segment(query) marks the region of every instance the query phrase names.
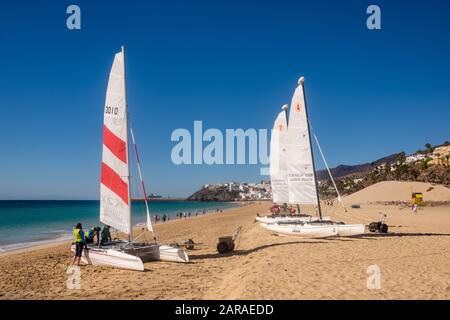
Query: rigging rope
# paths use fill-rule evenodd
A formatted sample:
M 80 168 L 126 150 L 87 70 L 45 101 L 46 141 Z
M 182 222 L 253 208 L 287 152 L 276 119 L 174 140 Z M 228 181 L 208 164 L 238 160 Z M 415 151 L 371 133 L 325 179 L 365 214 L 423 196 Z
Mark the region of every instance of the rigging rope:
M 141 186 L 145 204 L 146 210 L 147 223 L 146 224 L 148 229 L 153 235 L 154 239 L 156 239 L 156 236 L 152 226 L 149 208 L 147 195 L 141 169 L 139 156 L 133 130 L 131 124 L 131 120 L 130 123 L 130 130 L 132 141 L 134 148 L 137 166 L 139 177 L 141 182 Z
M 338 200 L 341 204 L 345 212 L 348 212 L 343 201 L 342 197 L 341 197 L 333 177 L 328 165 L 328 164 L 324 155 L 317 137 L 314 131 L 315 131 L 311 123 L 308 118 L 308 120 L 309 124 L 311 129 L 312 129 L 314 138 L 318 147 L 320 153 L 325 165 L 330 177 L 336 192 L 338 196 L 337 198 Z
M 317 137 L 314 131 L 315 131 L 311 123 L 308 118 L 308 120 L 309 124 L 314 137 L 323 160 L 330 177 L 338 197 L 337 198 L 339 202 L 340 202 L 346 213 L 351 216 L 356 220 L 354 221 L 363 222 L 364 224 L 368 223 L 366 221 L 361 219 L 361 217 L 357 216 L 348 211 L 340 194 L 335 183 L 334 179 L 330 170 L 327 162 L 323 153 Z M 334 210 L 334 205 L 333 208 Z

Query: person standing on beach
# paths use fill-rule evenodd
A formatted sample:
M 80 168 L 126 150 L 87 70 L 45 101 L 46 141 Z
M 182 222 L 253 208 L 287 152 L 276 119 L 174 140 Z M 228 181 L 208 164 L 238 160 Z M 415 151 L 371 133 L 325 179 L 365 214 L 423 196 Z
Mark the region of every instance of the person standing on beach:
M 82 224 L 78 222 L 73 232 L 75 239 L 75 247 L 76 245 L 75 255 L 72 262 L 72 265 L 74 265 L 76 260 L 78 260 L 77 263 L 78 267 L 80 264 L 80 262 L 83 249 L 86 246 L 85 241 L 85 237 L 84 232 L 82 229 Z
M 95 227 L 88 230 L 87 234 L 85 234 L 85 243 L 94 243 L 94 239 L 96 236 L 97 240 L 97 245 L 101 244 L 100 243 L 100 227 Z
M 104 226 L 101 232 L 101 238 L 100 245 L 103 245 L 105 242 L 112 241 L 112 240 L 110 232 L 110 227 L 108 225 L 104 225 Z

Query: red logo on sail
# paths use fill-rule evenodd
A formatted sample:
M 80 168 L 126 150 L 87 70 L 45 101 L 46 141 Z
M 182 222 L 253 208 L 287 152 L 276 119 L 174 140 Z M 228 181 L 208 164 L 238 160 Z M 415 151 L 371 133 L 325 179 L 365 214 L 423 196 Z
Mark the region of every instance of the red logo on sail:
M 297 103 L 295 108 L 296 112 L 300 112 L 301 110 L 300 104 L 298 103 Z

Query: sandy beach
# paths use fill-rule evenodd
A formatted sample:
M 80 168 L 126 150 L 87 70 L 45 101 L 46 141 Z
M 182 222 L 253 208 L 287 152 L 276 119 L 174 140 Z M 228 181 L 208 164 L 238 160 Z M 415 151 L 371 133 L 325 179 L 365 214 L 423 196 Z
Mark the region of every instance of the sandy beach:
M 259 226 L 254 220 L 256 213 L 267 213 L 270 202 L 257 202 L 225 212 L 157 225 L 155 229 L 161 242 L 191 238 L 202 245 L 188 252 L 192 261 L 188 264 L 157 262 L 145 262 L 146 272 L 136 272 L 89 265 L 81 267 L 81 290 L 67 289 L 66 284 L 67 276 L 66 271 L 73 255 L 67 242 L 0 254 L 0 299 L 248 299 L 450 299 L 450 206 L 446 203 L 422 207 L 415 216 L 409 208 L 385 204 L 379 201 L 408 200 L 411 183 L 382 182 L 345 198 L 348 206 L 357 202 L 362 207 L 358 209 L 350 208 L 346 214 L 336 202 L 333 207 L 324 206 L 324 212 L 334 219 L 352 223 L 367 223 L 379 220 L 379 212 L 386 212 L 388 216 L 389 233 L 385 235 L 366 232 L 364 236 L 349 238 L 307 239 L 277 236 Z M 243 227 L 236 251 L 222 256 L 216 252 L 217 237 L 230 234 L 239 226 Z M 428 191 L 430 184 L 413 184 L 414 190 L 424 192 L 425 200 L 450 201 L 450 189 L 438 186 Z M 381 289 L 367 289 L 368 266 L 377 265 L 381 271 Z

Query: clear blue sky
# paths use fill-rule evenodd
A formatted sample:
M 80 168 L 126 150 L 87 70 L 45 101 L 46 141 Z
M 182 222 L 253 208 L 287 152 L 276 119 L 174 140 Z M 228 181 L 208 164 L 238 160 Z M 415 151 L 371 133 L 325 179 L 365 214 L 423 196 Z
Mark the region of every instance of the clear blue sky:
M 108 74 L 114 54 L 123 43 L 127 48 L 128 99 L 132 120 L 138 139 L 145 178 L 149 191 L 172 196 L 187 196 L 203 184 L 229 180 L 256 181 L 260 179 L 258 165 L 224 166 L 176 166 L 171 163 L 170 153 L 174 143 L 170 141 L 171 132 L 177 128 L 192 128 L 194 120 L 202 120 L 205 128 L 270 128 L 281 105 L 290 101 L 299 76 L 305 75 L 310 116 L 331 166 L 367 162 L 398 151 L 413 152 L 428 142 L 437 144 L 450 139 L 450 1 L 445 1 L 149 1 L 19 1 L 2 2 L 0 13 L 0 149 L 0 199 L 97 199 L 99 190 L 103 108 Z M 69 4 L 80 5 L 82 13 L 82 30 L 70 32 L 66 27 L 66 9 Z M 382 31 L 371 31 L 366 28 L 366 9 L 369 4 L 378 4 L 382 11 Z M 324 167 L 317 156 L 318 167 Z

